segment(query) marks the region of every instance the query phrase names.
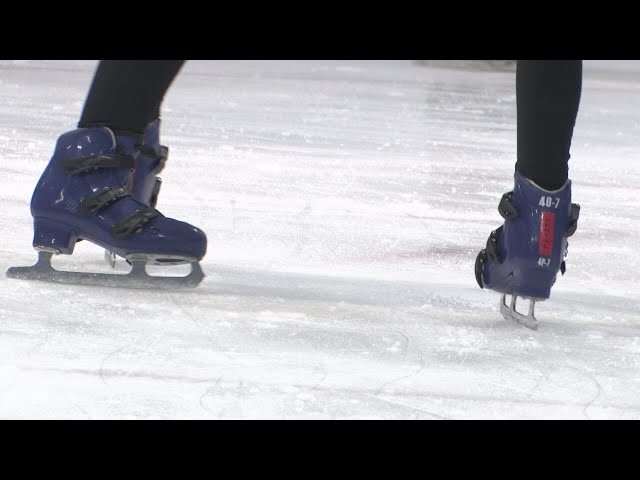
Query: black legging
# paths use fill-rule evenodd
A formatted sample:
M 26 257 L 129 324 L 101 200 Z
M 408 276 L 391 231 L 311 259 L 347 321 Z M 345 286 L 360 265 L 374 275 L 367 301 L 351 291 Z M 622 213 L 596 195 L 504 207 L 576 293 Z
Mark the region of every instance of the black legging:
M 79 128 L 109 126 L 116 134 L 125 133 L 141 135 L 149 123 L 159 117 L 161 104 L 167 90 L 185 62 L 184 60 L 103 60 L 99 64 L 86 100 L 81 118 L 78 124 Z
M 517 100 L 517 157 L 516 170 L 542 187 L 551 190 L 560 188 L 568 177 L 569 151 L 581 95 L 582 65 L 581 60 L 519 60 L 517 64 L 516 84 Z M 78 127 L 108 126 L 117 133 L 142 134 L 148 123 L 158 118 L 162 101 L 167 90 L 185 62 L 181 60 L 102 60 L 97 68 Z
M 570 158 L 569 152 L 580 101 L 582 81 L 582 60 L 519 60 L 517 64 L 516 84 L 517 100 L 517 157 L 516 170 L 545 189 L 552 190 L 560 188 L 568 178 L 568 162 Z

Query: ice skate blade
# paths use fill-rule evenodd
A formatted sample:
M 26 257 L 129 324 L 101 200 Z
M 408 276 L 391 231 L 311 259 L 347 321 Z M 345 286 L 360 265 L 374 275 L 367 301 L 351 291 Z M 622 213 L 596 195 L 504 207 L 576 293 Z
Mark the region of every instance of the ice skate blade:
M 132 261 L 131 271 L 127 274 L 115 274 L 93 273 L 60 271 L 53 268 L 51 264 L 52 252 L 39 251 L 37 263 L 30 267 L 10 267 L 6 273 L 6 277 L 14 279 L 42 281 L 56 283 L 124 288 L 159 289 L 193 288 L 198 286 L 204 278 L 204 274 L 198 262 L 191 263 L 191 271 L 187 276 L 176 277 L 150 276 L 146 271 L 146 261 Z
M 506 294 L 502 294 L 500 304 L 500 311 L 504 318 L 518 323 L 530 329 L 534 330 L 538 330 L 538 322 L 534 315 L 535 299 L 530 299 L 529 310 L 527 315 L 524 315 L 516 311 L 516 303 L 517 295 L 512 295 L 510 306 L 507 306 L 506 301 Z
M 122 258 L 123 261 L 127 261 L 131 264 L 137 261 L 138 262 L 146 263 L 146 265 L 167 266 L 172 266 L 197 263 L 197 261 L 193 257 L 181 256 L 172 256 L 152 254 L 133 254 L 126 259 Z M 113 269 L 116 267 L 119 257 L 113 252 L 105 248 L 104 254 L 104 258 L 107 264 Z

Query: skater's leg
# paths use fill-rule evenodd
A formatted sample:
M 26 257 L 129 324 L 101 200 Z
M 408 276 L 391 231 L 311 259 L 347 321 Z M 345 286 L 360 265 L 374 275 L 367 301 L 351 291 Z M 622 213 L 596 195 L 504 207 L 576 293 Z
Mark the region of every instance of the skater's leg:
M 492 232 L 486 246 L 477 257 L 475 271 L 477 281 L 481 288 L 488 288 L 503 294 L 501 309 L 504 316 L 520 321 L 530 328 L 536 328 L 537 323 L 533 315 L 534 301 L 548 299 L 558 272 L 565 269 L 564 259 L 568 245 L 567 238 L 573 234 L 577 226 L 579 206 L 571 203 L 571 182 L 568 178 L 569 152 L 580 99 L 582 68 L 581 61 L 519 61 L 516 85 L 518 116 L 518 156 L 514 178 L 514 189 L 504 195 L 499 205 L 499 211 L 505 223 Z M 515 299 L 519 296 L 530 299 L 531 303 L 528 316 L 515 312 Z M 513 295 L 510 308 L 505 303 L 505 295 Z
M 562 187 L 568 178 L 568 162 L 570 158 L 570 147 L 581 96 L 582 64 L 581 60 L 519 60 L 517 66 L 516 81 L 517 103 L 517 156 L 516 171 L 547 190 L 555 190 Z
M 86 100 L 78 127 L 85 128 L 106 126 L 116 133 L 134 133 L 142 136 L 148 124 L 159 117 L 161 103 L 169 87 L 184 64 L 184 60 L 103 60 L 99 64 Z

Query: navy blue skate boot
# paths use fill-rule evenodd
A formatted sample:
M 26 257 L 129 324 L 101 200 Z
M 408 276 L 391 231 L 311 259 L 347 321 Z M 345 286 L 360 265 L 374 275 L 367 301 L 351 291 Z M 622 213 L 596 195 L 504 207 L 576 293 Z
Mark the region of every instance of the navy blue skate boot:
M 132 176 L 136 159 L 140 153 L 140 142 L 133 136 L 115 136 L 111 130 L 104 128 L 80 128 L 59 136 L 54 153 L 36 187 L 31 200 L 31 212 L 34 219 L 34 233 L 33 246 L 38 251 L 39 261 L 32 267 L 13 267 L 6 272 L 9 277 L 83 284 L 138 287 L 163 287 L 196 286 L 204 276 L 198 263 L 206 253 L 206 236 L 201 230 L 189 224 L 165 217 L 156 209 L 136 200 L 131 194 Z M 87 240 L 106 249 L 127 260 L 133 267 L 128 275 L 64 272 L 56 270 L 51 266 L 51 255 L 56 254 L 72 254 L 78 240 Z M 185 277 L 168 277 L 148 276 L 145 268 L 147 264 L 164 265 L 176 265 L 185 263 L 191 264 L 191 272 Z
M 505 318 L 517 321 L 532 329 L 536 329 L 538 324 L 534 314 L 535 302 L 548 299 L 559 271 L 564 274 L 568 243 L 567 239 L 576 231 L 580 207 L 571 203 L 571 180 L 567 181 L 561 189 L 554 191 L 544 190 L 516 171 L 514 190 L 504 194 L 498 208 L 505 221 L 503 225 L 491 233 L 486 246 L 478 255 L 475 266 L 476 279 L 480 287 L 490 289 L 501 293 L 500 309 Z M 527 316 L 516 311 L 517 296 L 531 300 Z M 510 306 L 506 302 L 506 295 L 512 296 Z

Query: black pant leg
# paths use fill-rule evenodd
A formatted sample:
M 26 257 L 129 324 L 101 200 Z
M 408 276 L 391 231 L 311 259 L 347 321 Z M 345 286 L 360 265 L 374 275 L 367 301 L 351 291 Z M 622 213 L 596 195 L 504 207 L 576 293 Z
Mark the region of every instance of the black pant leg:
M 516 84 L 517 98 L 517 157 L 516 170 L 545 189 L 554 190 L 562 187 L 568 177 L 568 162 L 570 158 L 570 147 L 580 101 L 582 82 L 582 60 L 519 60 L 517 64 Z
M 168 89 L 185 62 L 184 60 L 104 60 L 99 63 L 90 88 L 78 126 L 80 128 L 103 126 L 109 127 L 117 133 L 126 132 L 142 134 L 148 123 L 159 116 L 161 104 Z

